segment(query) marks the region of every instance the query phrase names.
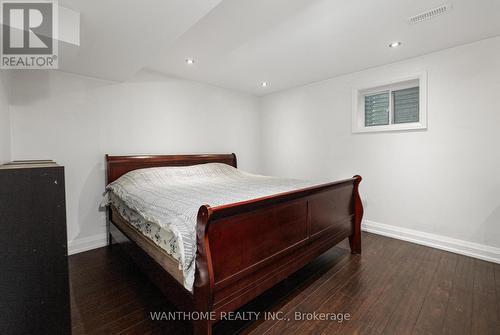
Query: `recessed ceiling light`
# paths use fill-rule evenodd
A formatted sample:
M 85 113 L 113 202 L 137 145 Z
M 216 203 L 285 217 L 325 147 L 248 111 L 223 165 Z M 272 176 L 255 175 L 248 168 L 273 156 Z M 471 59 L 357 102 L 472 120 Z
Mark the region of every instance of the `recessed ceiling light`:
M 263 87 L 267 87 L 268 85 L 268 83 L 266 82 L 262 82 L 261 85 Z
M 398 41 L 396 41 L 389 44 L 390 49 L 391 48 L 395 48 L 401 46 L 402 42 Z
M 192 58 L 188 58 L 184 61 L 189 65 L 193 65 L 194 63 L 194 59 Z

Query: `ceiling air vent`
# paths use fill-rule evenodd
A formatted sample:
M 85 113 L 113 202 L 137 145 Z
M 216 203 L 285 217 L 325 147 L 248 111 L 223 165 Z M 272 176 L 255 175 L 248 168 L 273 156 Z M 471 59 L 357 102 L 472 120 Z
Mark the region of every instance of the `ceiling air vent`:
M 409 22 L 412 24 L 420 23 L 421 22 L 435 17 L 446 13 L 450 11 L 452 7 L 451 4 L 445 4 L 427 11 L 411 17 L 409 18 Z

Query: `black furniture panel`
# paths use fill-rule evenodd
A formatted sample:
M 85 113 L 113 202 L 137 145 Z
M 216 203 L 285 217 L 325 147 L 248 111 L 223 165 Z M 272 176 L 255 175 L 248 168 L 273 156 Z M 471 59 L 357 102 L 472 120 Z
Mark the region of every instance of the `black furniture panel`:
M 71 334 L 68 275 L 64 168 L 52 162 L 44 161 L 32 162 L 14 162 L 0 166 L 0 334 Z

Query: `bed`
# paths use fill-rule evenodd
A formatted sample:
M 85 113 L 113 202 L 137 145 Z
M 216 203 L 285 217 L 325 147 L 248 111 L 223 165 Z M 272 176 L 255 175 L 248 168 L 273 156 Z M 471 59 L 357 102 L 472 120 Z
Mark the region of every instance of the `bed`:
M 106 156 L 108 190 L 113 190 L 108 207 L 110 245 L 117 245 L 126 252 L 161 290 L 168 300 L 181 311 L 196 312 L 193 323 L 193 334 L 211 334 L 213 324 L 219 321 L 224 314 L 236 310 L 293 273 L 344 239 L 348 237 L 352 253 L 361 253 L 360 225 L 363 211 L 358 189 L 361 176 L 339 181 L 317 184 L 246 174 L 237 169 L 236 154 L 205 154 L 201 155 Z M 174 219 L 163 225 L 170 216 L 161 214 L 170 210 L 169 206 L 175 207 L 177 216 L 194 222 L 186 233 L 179 232 L 180 225 Z M 156 191 L 159 198 L 141 198 L 139 192 L 147 189 L 154 195 Z M 214 180 L 213 187 L 205 181 L 197 183 L 195 177 L 204 175 L 207 181 Z M 154 189 L 146 185 L 162 184 L 163 190 Z M 155 206 L 142 206 L 146 199 Z M 168 169 L 157 169 L 160 167 L 173 167 Z

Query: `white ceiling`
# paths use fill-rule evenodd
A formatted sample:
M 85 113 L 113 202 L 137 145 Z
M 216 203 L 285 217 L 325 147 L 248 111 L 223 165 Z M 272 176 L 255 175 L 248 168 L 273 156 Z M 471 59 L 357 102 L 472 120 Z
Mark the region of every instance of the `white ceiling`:
M 81 12 L 81 47 L 70 52 L 64 49 L 59 59 L 63 70 L 116 80 L 125 80 L 143 67 L 166 74 L 260 95 L 305 84 L 339 75 L 393 62 L 490 37 L 500 35 L 500 0 L 380 0 L 376 1 L 358 0 L 225 0 L 218 4 L 219 0 L 154 0 L 142 1 L 108 0 L 96 2 L 85 0 L 61 1 L 62 5 Z M 450 13 L 415 25 L 408 24 L 408 17 L 444 3 L 450 3 L 454 6 Z M 404 42 L 400 48 L 390 49 L 387 44 L 396 40 Z M 189 57 L 195 58 L 195 64 L 190 66 L 183 61 Z M 259 86 L 262 81 L 270 82 L 266 89 Z
M 59 0 L 59 5 L 80 12 L 80 47 L 60 42 L 59 47 L 59 66 L 61 70 L 99 78 L 121 81 L 128 79 L 150 61 L 150 57 L 158 51 L 160 47 L 169 46 L 201 18 L 217 5 L 222 0 L 103 0 L 99 1 L 81 0 Z

